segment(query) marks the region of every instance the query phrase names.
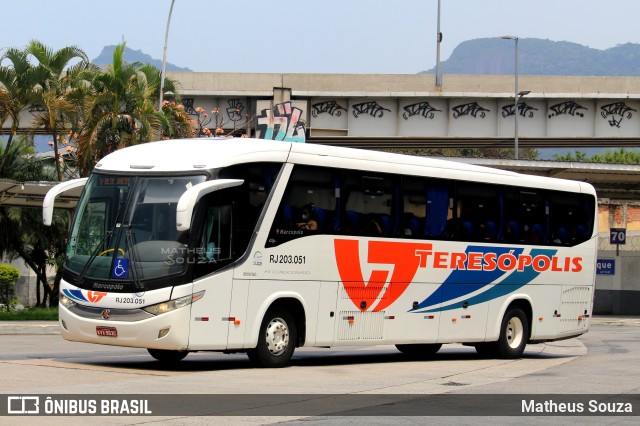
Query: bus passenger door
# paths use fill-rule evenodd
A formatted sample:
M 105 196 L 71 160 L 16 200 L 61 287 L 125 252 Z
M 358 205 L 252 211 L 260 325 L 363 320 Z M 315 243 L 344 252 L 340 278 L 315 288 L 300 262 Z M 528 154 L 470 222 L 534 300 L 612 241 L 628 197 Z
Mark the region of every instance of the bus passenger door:
M 193 292 L 205 291 L 204 297 L 191 305 L 191 323 L 189 341 L 189 350 L 217 350 L 226 349 L 230 324 L 229 317 L 233 278 L 233 270 L 229 269 L 220 273 L 208 276 L 194 282 Z
M 228 348 L 228 336 L 230 327 L 234 327 L 235 319 L 230 314 L 233 286 L 233 268 L 225 268 L 237 258 L 235 245 L 234 207 L 233 202 L 229 200 L 231 191 L 219 191 L 203 198 L 203 204 L 197 217 L 198 226 L 194 228 L 194 246 L 191 258 L 194 263 L 193 268 L 195 276 L 202 277 L 194 281 L 194 293 L 204 290 L 205 294 L 202 300 L 193 303 L 192 308 L 190 339 L 190 349 L 209 349 L 213 350 L 224 349 Z

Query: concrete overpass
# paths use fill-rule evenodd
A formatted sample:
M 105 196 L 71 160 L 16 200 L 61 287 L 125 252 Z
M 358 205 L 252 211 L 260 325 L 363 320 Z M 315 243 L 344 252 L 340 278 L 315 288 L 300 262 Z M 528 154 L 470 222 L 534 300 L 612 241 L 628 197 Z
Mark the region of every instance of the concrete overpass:
M 241 119 L 237 112 L 259 118 L 262 111 L 276 104 L 288 101 L 301 110 L 309 142 L 370 148 L 468 147 L 513 147 L 514 131 L 514 76 L 444 75 L 441 87 L 435 86 L 434 75 L 267 74 L 192 73 L 168 73 L 179 83 L 185 107 L 190 111 L 199 106 L 208 111 L 218 107 L 227 130 Z M 531 92 L 520 100 L 518 109 L 519 143 L 520 147 L 623 147 L 640 146 L 640 77 L 599 77 L 519 76 L 519 90 Z M 254 119 L 251 126 L 254 132 L 258 122 Z
M 512 147 L 514 136 L 514 76 L 476 75 L 443 75 L 442 86 L 436 86 L 433 75 L 415 75 L 236 73 L 169 72 L 168 76 L 178 82 L 183 104 L 193 115 L 197 106 L 209 111 L 220 108 L 217 118 L 224 129 L 240 128 L 244 133 L 256 133 L 262 113 L 277 104 L 290 101 L 299 111 L 309 142 L 370 148 L 471 147 Z M 640 147 L 640 77 L 519 76 L 519 90 L 529 92 L 518 105 L 519 145 L 523 147 Z M 30 130 L 34 111 L 25 111 L 21 117 L 22 131 Z M 244 121 L 246 116 L 251 120 L 247 126 Z M 11 122 L 4 122 L 5 131 Z M 211 122 L 208 127 L 215 127 L 217 123 Z

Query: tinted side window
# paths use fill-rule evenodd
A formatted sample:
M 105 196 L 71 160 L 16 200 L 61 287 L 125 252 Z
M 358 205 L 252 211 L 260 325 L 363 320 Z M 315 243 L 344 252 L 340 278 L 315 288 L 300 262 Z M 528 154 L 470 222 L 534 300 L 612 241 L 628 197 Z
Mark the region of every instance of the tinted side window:
M 495 185 L 480 184 L 464 182 L 460 182 L 457 186 L 457 239 L 465 241 L 481 241 L 494 242 L 502 239 L 502 196 L 500 188 Z
M 547 244 L 549 240 L 548 207 L 548 203 L 545 191 L 526 188 L 506 188 L 505 231 L 505 242 L 510 243 L 541 244 Z
M 288 185 L 271 228 L 267 247 L 275 246 L 287 241 L 309 235 L 332 233 L 336 230 L 340 220 L 340 172 L 325 168 L 306 166 L 294 166 Z
M 558 192 L 551 192 L 550 197 L 551 229 L 551 240 L 552 244 L 569 246 L 579 244 L 589 239 L 591 236 L 593 225 L 594 200 L 592 196 L 581 194 Z
M 199 203 L 198 223 L 193 230 L 194 253 L 196 257 L 194 272 L 195 276 L 202 276 L 215 271 L 239 259 L 246 251 L 256 228 L 256 224 L 281 167 L 281 163 L 247 163 L 224 168 L 219 170 L 216 177 L 220 179 L 241 179 L 245 182 L 240 186 L 214 192 L 205 196 Z
M 452 182 L 441 180 L 411 177 L 406 177 L 403 181 L 403 212 L 402 223 L 404 236 L 416 238 L 452 239 L 455 235 L 455 224 L 456 220 L 453 199 L 453 187 Z
M 397 227 L 392 219 L 392 208 L 394 196 L 393 185 L 395 179 L 391 176 L 359 171 L 350 171 L 345 174 L 343 187 L 344 207 L 344 217 L 342 218 L 340 230 L 342 234 L 361 236 L 390 236 L 395 234 Z

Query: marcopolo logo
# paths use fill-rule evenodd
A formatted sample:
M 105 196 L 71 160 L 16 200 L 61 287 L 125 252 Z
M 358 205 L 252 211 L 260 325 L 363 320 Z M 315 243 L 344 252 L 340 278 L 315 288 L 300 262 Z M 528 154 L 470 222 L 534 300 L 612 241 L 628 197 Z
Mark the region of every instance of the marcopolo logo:
M 390 270 L 373 269 L 367 281 L 363 275 L 360 259 L 360 241 L 335 239 L 334 246 L 338 270 L 348 296 L 360 310 L 380 311 L 395 302 L 411 283 L 420 268 L 441 269 L 452 271 L 441 286 L 443 299 L 437 301 L 437 296 L 428 298 L 420 304 L 419 309 L 442 302 L 446 302 L 490 284 L 510 272 L 511 280 L 504 280 L 512 286 L 522 286 L 529 282 L 542 272 L 579 272 L 583 269 L 581 257 L 563 257 L 555 256 L 557 250 L 533 249 L 527 254 L 520 248 L 511 249 L 504 247 L 478 246 L 468 246 L 465 252 L 451 252 L 434 250 L 433 244 L 427 243 L 372 241 L 366 242 L 367 250 L 367 263 L 374 264 L 391 265 Z M 462 291 L 459 284 L 468 284 Z M 502 295 L 495 291 L 495 297 Z

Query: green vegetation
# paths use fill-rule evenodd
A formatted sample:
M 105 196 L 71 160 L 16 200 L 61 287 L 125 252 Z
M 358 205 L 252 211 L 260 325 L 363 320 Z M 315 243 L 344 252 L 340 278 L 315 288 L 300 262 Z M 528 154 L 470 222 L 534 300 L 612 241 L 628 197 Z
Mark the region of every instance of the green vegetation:
M 4 310 L 0 310 L 0 321 L 50 321 L 56 321 L 58 318 L 58 308 L 27 308 L 22 310 L 13 310 L 8 312 Z
M 624 148 L 621 148 L 616 150 L 608 151 L 603 154 L 595 154 L 591 156 L 587 156 L 587 154 L 579 150 L 575 150 L 574 153 L 569 153 L 562 155 L 555 154 L 553 158 L 557 161 L 576 162 L 602 163 L 617 164 L 640 164 L 640 152 L 628 150 Z
M 15 302 L 15 291 L 14 286 L 20 275 L 18 269 L 10 265 L 0 264 L 0 304 L 4 305 L 5 311 L 10 311 Z
M 9 48 L 2 51 L 0 57 L 0 127 L 9 128 L 6 145 L 0 149 L 0 177 L 17 181 L 60 181 L 81 176 L 87 176 L 100 158 L 117 149 L 170 137 L 192 137 L 195 133 L 194 123 L 178 101 L 178 89 L 172 79 L 166 79 L 164 87 L 166 102 L 159 106 L 160 71 L 153 66 L 126 62 L 122 59 L 125 43 L 116 47 L 113 54 L 113 62 L 102 69 L 90 63 L 84 51 L 74 45 L 55 51 L 37 41 L 32 41 L 23 49 Z M 37 307 L 57 306 L 59 286 L 69 224 L 66 212 L 55 211 L 53 227 L 45 227 L 42 223 L 41 210 L 36 208 L 21 208 L 0 206 L 0 252 L 11 259 L 22 258 L 37 277 Z M 50 145 L 54 153 L 51 163 L 47 164 L 33 157 L 32 137 L 37 132 L 51 135 Z M 28 110 L 33 117 L 32 128 L 28 135 L 18 136 L 17 129 L 26 125 L 19 120 Z M 47 272 L 49 266 L 55 266 L 56 272 L 51 285 Z
M 455 157 L 478 158 L 507 159 L 514 159 L 514 148 L 425 148 L 423 149 L 385 149 L 382 151 L 411 155 L 437 157 Z M 519 159 L 524 160 L 534 160 L 538 158 L 538 150 L 531 148 L 523 148 L 519 150 Z

